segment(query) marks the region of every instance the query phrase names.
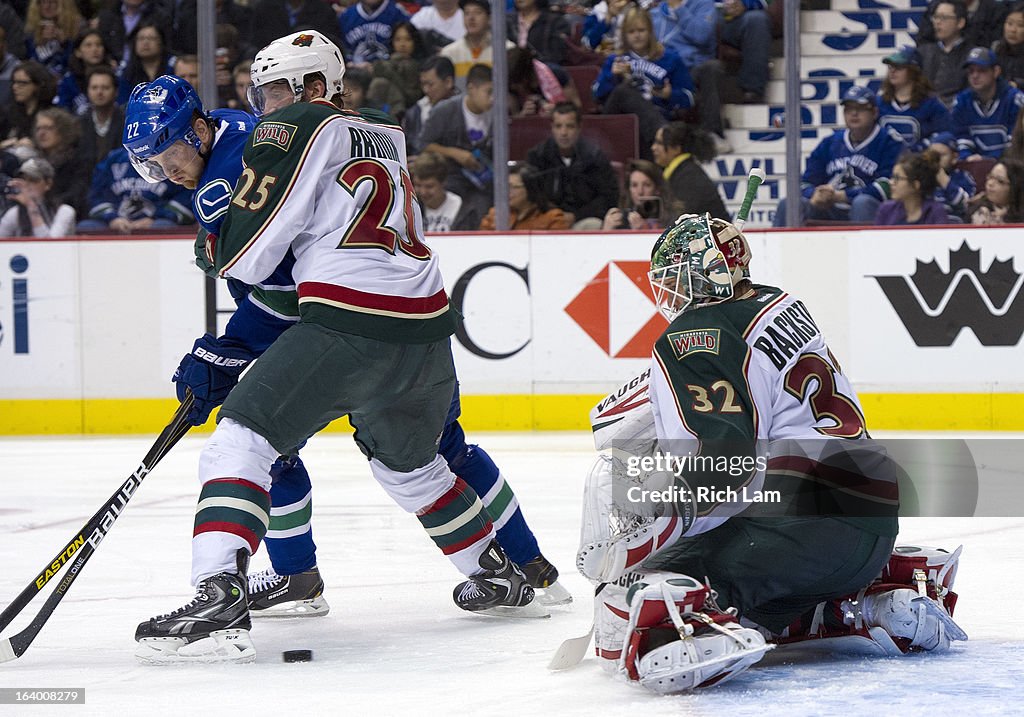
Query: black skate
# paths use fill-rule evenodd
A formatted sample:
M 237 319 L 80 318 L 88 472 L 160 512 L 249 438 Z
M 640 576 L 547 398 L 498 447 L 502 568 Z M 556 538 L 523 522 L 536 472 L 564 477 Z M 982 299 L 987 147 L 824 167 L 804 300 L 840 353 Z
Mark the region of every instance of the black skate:
M 460 608 L 471 612 L 510 617 L 550 617 L 549 613 L 535 601 L 535 593 L 522 571 L 509 559 L 496 541 L 492 541 L 480 557 L 479 564 L 483 571 L 456 586 L 453 593 L 453 599 Z
M 324 583 L 316 566 L 311 569 L 298 574 L 282 576 L 270 568 L 248 576 L 249 602 L 248 606 L 252 617 L 260 618 L 283 617 L 313 617 L 327 615 L 330 608 L 323 596 Z
M 547 606 L 555 606 L 571 604 L 573 599 L 571 594 L 558 582 L 559 574 L 557 568 L 546 559 L 543 555 L 539 554 L 536 558 L 522 565 L 521 569 L 530 585 L 535 589 L 538 603 Z
M 137 659 L 148 664 L 170 664 L 230 662 L 245 663 L 255 661 L 255 649 L 248 634 L 251 624 L 246 602 L 246 580 L 243 567 L 240 573 L 220 573 L 200 581 L 195 597 L 186 605 L 168 614 L 156 616 L 138 626 L 135 637 L 139 644 L 136 653 Z

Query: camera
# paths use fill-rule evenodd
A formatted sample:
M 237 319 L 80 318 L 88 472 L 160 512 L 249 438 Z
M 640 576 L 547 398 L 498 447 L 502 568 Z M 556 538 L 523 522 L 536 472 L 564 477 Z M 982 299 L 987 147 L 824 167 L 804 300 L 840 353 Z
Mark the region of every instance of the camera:
M 660 218 L 661 212 L 661 201 L 660 197 L 641 197 L 636 206 L 632 207 L 619 207 L 622 219 L 619 229 L 630 229 L 628 218 L 630 212 L 637 212 L 643 220 Z
M 5 196 L 12 196 L 20 193 L 20 188 L 16 186 L 11 186 L 10 184 L 11 176 L 4 174 L 0 174 L 0 195 Z

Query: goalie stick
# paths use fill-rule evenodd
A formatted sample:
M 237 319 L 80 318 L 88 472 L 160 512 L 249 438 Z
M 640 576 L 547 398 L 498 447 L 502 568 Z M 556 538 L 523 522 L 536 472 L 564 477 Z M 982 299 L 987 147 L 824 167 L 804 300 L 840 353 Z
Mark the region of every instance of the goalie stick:
M 548 669 L 555 671 L 569 669 L 580 663 L 585 657 L 594 634 L 595 626 L 593 623 L 587 634 L 564 640 L 557 649 L 548 665 Z M 745 224 L 754 199 L 760 186 L 764 181 L 766 177 L 764 170 L 760 167 L 754 167 L 749 172 L 746 191 L 733 223 L 740 231 Z M 595 600 L 607 584 L 602 582 L 595 587 Z
M 190 391 L 138 467 L 50 562 L 40 571 L 37 578 L 30 583 L 0 615 L 0 630 L 6 628 L 47 584 L 70 560 L 70 567 L 37 614 L 25 629 L 9 638 L 0 639 L 0 663 L 16 659 L 26 651 L 66 594 L 99 544 L 108 533 L 144 479 L 192 426 L 185 418 L 192 406 L 194 399 Z

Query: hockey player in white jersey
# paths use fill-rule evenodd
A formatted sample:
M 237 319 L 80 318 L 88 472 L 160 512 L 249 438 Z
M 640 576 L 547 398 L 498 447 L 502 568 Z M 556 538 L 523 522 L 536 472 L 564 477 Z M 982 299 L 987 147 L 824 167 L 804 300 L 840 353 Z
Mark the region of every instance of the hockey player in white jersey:
M 405 142 L 401 129 L 335 106 L 328 99 L 339 73 L 325 66 L 313 34 L 299 32 L 287 38 L 294 51 L 254 63 L 251 103 L 265 117 L 250 135 L 243 156 L 244 165 L 219 234 L 207 237 L 206 258 L 221 275 L 255 286 L 287 260 L 298 291 L 300 320 L 278 338 L 231 391 L 218 416 L 218 427 L 200 456 L 201 491 L 193 535 L 193 580 L 197 585 L 197 596 L 182 608 L 140 624 L 137 655 L 146 662 L 248 662 L 255 658 L 246 599 L 246 565 L 268 528 L 270 468 L 279 455 L 287 455 L 336 418 L 347 415 L 375 478 L 401 507 L 414 514 L 440 549 L 468 579 L 455 588 L 454 602 L 465 610 L 527 607 L 534 599 L 533 587 L 494 539 L 495 529 L 476 492 L 451 472 L 437 450 L 455 385 L 449 338 L 456 324 L 433 253 L 422 241 L 422 220 L 406 167 Z
M 657 240 L 652 255 L 650 280 L 659 308 L 671 323 L 656 344 L 650 369 L 605 399 L 591 412 L 597 448 L 612 451 L 598 459 L 587 482 L 578 568 L 598 585 L 595 612 L 597 653 L 607 667 L 658 692 L 675 692 L 720 683 L 747 669 L 777 644 L 830 639 L 887 654 L 947 648 L 951 640 L 967 638 L 951 618 L 956 596 L 951 592 L 959 551 L 894 546 L 897 531 L 898 469 L 868 437 L 858 399 L 805 305 L 783 290 L 749 281 L 750 248 L 741 232 L 728 221 L 684 214 Z

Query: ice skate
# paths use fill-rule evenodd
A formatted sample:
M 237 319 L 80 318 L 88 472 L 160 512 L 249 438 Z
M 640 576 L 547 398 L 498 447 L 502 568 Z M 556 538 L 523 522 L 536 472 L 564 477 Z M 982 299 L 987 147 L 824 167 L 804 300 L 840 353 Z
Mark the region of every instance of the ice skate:
M 483 571 L 456 586 L 452 595 L 457 606 L 467 611 L 505 617 L 549 617 L 550 613 L 537 602 L 534 590 L 521 570 L 509 559 L 496 541 L 492 541 L 480 557 L 479 563 Z
M 571 604 L 573 600 L 572 596 L 558 581 L 559 574 L 557 568 L 542 555 L 538 556 L 521 566 L 521 570 L 536 593 L 536 601 L 541 605 L 550 607 Z
M 246 584 L 244 574 L 224 572 L 200 581 L 195 597 L 184 606 L 168 614 L 156 616 L 138 626 L 135 637 L 139 644 L 135 654 L 141 662 L 148 664 L 220 663 L 224 662 L 245 663 L 255 661 L 255 649 L 248 634 L 251 624 L 246 603 Z
M 272 567 L 248 576 L 249 606 L 251 617 L 260 618 L 301 617 L 314 617 L 327 615 L 330 609 L 323 595 L 324 583 L 316 566 L 309 570 L 293 575 L 278 575 Z

